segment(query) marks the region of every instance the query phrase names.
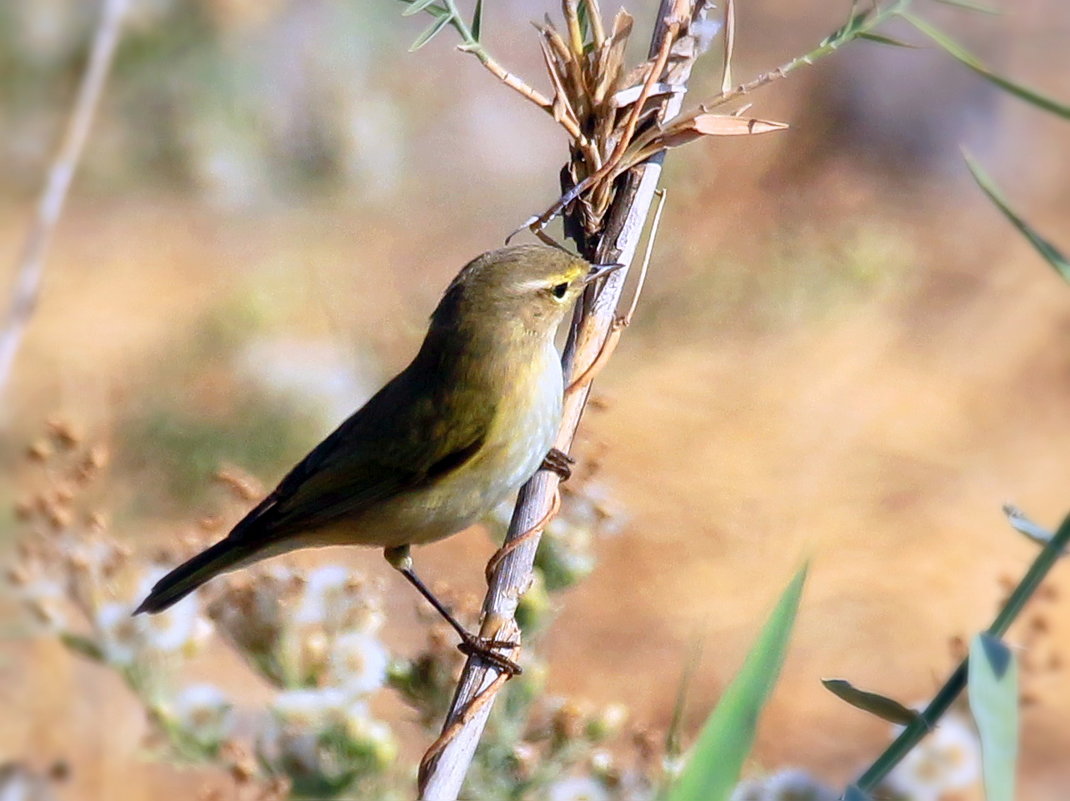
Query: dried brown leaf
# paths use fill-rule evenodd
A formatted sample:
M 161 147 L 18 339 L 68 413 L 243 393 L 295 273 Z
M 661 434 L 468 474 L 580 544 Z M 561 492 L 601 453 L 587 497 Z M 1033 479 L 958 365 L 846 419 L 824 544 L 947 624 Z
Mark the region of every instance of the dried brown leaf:
M 600 48 L 596 62 L 597 72 L 593 93 L 593 100 L 596 106 L 601 105 L 605 98 L 613 94 L 620 81 L 627 42 L 632 30 L 634 18 L 621 8 L 615 16 L 611 35 Z
M 654 141 L 663 148 L 676 147 L 706 136 L 754 135 L 782 130 L 788 127 L 787 123 L 751 118 L 704 113 L 670 126 Z
M 570 102 L 569 95 L 559 71 L 560 65 L 553 51 L 549 36 L 540 39 L 540 44 L 543 54 L 545 63 L 554 91 L 551 110 L 554 120 L 560 123 L 565 119 L 578 128 L 579 122 Z
M 587 91 L 580 63 L 574 55 L 562 36 L 548 19 L 546 25 L 537 27 L 542 34 L 556 64 L 560 84 L 563 88 L 567 87 L 567 100 L 577 117 L 583 114 L 588 100 Z
M 586 8 L 587 13 L 590 24 L 593 41 L 596 47 L 601 47 L 606 38 L 603 26 L 600 7 L 599 6 L 597 0 L 585 0 L 584 4 Z
M 632 86 L 615 93 L 612 97 L 612 105 L 616 108 L 626 108 L 637 101 L 642 91 L 643 86 Z M 661 82 L 652 84 L 647 100 L 678 92 L 682 92 L 684 88 Z

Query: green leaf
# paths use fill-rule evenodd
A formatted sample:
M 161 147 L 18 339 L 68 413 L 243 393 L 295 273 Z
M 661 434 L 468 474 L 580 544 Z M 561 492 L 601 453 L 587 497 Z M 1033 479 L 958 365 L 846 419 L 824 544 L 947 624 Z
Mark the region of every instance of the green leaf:
M 910 14 L 902 13 L 900 16 L 933 41 L 954 58 L 1000 88 L 1037 107 L 1070 120 L 1070 105 L 1055 100 L 1032 89 L 1016 83 L 993 72 L 972 54 L 944 33 L 923 20 Z
M 712 714 L 705 724 L 683 770 L 667 795 L 667 801 L 725 801 L 737 783 L 743 763 L 751 749 L 758 719 L 778 677 L 786 652 L 807 570 L 805 565 L 796 574 L 785 590 L 736 676 L 726 689 Z
M 590 12 L 587 2 L 582 1 L 577 4 L 577 15 L 580 26 L 581 35 L 584 42 L 589 42 L 592 37 L 591 31 Z
M 402 12 L 402 16 L 412 16 L 421 12 L 437 1 L 435 0 L 403 0 L 410 3 L 409 7 Z
M 1002 15 L 1002 11 L 991 7 L 965 0 L 936 0 L 936 2 L 966 10 L 997 16 Z
M 918 46 L 895 38 L 879 34 L 864 32 L 857 34 L 858 38 L 867 40 L 882 44 L 904 48 L 917 49 Z
M 1037 252 L 1067 281 L 1070 282 L 1070 260 L 1049 241 L 1040 235 L 1013 210 L 991 178 L 972 158 L 969 154 L 964 152 L 965 161 L 973 177 L 982 190 L 1034 247 Z
M 980 735 L 986 801 L 1013 801 L 1018 740 L 1018 687 L 1016 659 L 1010 649 L 998 638 L 983 633 L 975 636 L 971 642 L 968 673 L 968 692 L 969 704 Z
M 824 47 L 833 44 L 839 44 L 855 37 L 864 26 L 873 12 L 874 8 L 867 8 L 859 11 L 853 11 L 849 19 L 839 28 L 835 30 L 827 36 L 819 43 L 819 47 Z
M 435 20 L 413 43 L 409 48 L 409 52 L 416 52 L 427 44 L 451 21 L 451 17 L 447 15 Z
M 895 700 L 876 693 L 862 690 L 855 687 L 848 681 L 841 679 L 821 679 L 823 686 L 835 695 L 849 704 L 889 722 L 900 725 L 908 725 L 919 717 L 918 713 Z
M 60 632 L 59 637 L 62 644 L 72 651 L 95 661 L 104 661 L 104 655 L 99 645 L 87 637 L 69 632 Z
M 470 30 L 472 37 L 477 43 L 480 41 L 483 16 L 483 0 L 477 0 L 474 11 Z
M 665 744 L 665 752 L 670 759 L 675 760 L 681 753 L 680 737 L 688 693 L 696 670 L 700 661 L 702 648 L 700 640 L 696 639 L 687 660 L 678 688 L 670 722 L 666 735 Z

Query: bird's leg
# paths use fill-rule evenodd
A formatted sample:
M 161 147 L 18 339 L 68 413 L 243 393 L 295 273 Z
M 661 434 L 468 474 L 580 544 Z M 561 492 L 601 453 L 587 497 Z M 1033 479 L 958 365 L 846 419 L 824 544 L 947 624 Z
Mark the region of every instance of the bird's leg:
M 567 481 L 571 476 L 572 472 L 571 465 L 575 464 L 575 460 L 558 448 L 552 447 L 547 453 L 539 469 L 544 469 L 549 470 L 557 474 L 562 482 Z
M 457 648 L 466 655 L 475 655 L 511 675 L 519 675 L 522 671 L 521 667 L 513 661 L 497 653 L 493 649 L 511 649 L 517 647 L 517 643 L 506 640 L 488 639 L 472 633 L 464 628 L 414 572 L 409 545 L 384 549 L 384 555 L 388 562 L 406 578 L 449 624 L 458 634 L 462 641 Z

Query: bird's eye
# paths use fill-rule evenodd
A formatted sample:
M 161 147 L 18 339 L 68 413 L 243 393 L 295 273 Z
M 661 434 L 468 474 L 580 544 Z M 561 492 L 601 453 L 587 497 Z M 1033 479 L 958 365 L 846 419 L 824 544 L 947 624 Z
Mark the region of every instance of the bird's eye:
M 558 299 L 563 299 L 568 289 L 568 282 L 560 283 L 552 287 L 551 291 L 554 297 Z

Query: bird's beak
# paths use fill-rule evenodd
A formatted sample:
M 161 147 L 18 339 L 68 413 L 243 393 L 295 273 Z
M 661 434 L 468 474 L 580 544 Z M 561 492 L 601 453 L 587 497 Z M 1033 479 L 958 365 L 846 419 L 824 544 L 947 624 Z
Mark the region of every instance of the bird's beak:
M 612 273 L 626 266 L 621 263 L 610 263 L 608 264 L 598 264 L 592 265 L 590 271 L 584 280 L 584 284 L 587 285 Z

